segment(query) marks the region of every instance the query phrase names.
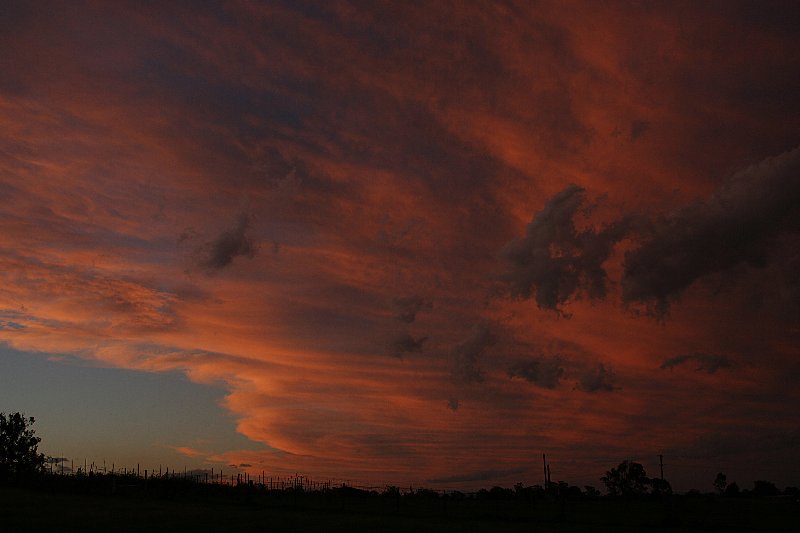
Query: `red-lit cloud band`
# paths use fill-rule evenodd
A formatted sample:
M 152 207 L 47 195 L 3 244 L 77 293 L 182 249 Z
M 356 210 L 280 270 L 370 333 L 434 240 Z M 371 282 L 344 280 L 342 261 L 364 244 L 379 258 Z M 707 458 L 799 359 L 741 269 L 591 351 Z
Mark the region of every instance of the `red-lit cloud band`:
M 731 478 L 770 477 L 781 483 L 797 482 L 800 472 L 782 462 L 797 448 L 798 259 L 800 180 L 797 29 L 794 8 L 751 4 L 595 5 L 438 4 L 422 7 L 343 2 L 322 6 L 233 2 L 212 8 L 109 6 L 12 6 L 0 28 L 0 190 L 0 340 L 21 351 L 77 355 L 100 364 L 151 371 L 179 370 L 198 383 L 225 383 L 225 407 L 237 416 L 239 433 L 265 445 L 263 451 L 204 452 L 195 442 L 175 444 L 181 454 L 263 470 L 379 482 L 468 486 L 539 479 L 541 451 L 548 452 L 566 481 L 595 484 L 604 470 L 629 457 L 648 462 L 660 453 L 670 456 L 674 483 L 688 487 L 725 468 Z

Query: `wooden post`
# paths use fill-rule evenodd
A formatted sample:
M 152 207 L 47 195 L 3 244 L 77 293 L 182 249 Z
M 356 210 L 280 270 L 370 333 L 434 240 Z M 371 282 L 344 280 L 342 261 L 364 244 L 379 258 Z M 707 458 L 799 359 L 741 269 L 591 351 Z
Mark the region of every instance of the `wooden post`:
M 544 486 L 545 492 L 548 488 L 548 473 L 546 461 L 546 457 L 545 453 L 542 454 L 543 460 L 544 482 Z

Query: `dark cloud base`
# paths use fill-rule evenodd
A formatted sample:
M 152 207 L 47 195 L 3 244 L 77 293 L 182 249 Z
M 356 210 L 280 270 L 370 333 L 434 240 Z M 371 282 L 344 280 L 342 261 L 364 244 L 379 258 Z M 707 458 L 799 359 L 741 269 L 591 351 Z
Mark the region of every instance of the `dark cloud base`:
M 733 366 L 731 360 L 727 357 L 718 355 L 702 353 L 692 353 L 669 358 L 662 363 L 660 369 L 671 369 L 678 366 L 692 362 L 696 364 L 696 371 L 702 371 L 710 374 L 714 374 L 720 369 L 727 369 Z
M 510 267 L 503 276 L 511 295 L 525 299 L 534 298 L 539 308 L 557 310 L 583 293 L 596 300 L 607 297 L 607 276 L 603 265 L 611 256 L 615 244 L 628 236 L 639 243 L 625 254 L 622 277 L 619 281 L 622 288 L 622 301 L 625 305 L 644 304 L 649 314 L 663 318 L 674 300 L 694 282 L 715 273 L 729 270 L 741 263 L 758 270 L 773 260 L 781 260 L 780 237 L 800 234 L 800 147 L 779 156 L 769 158 L 737 173 L 710 197 L 685 206 L 669 214 L 650 219 L 633 214 L 601 229 L 576 230 L 575 220 L 585 203 L 585 189 L 572 185 L 555 195 L 531 221 L 524 237 L 512 240 L 501 250 L 501 256 Z M 791 290 L 796 278 L 774 279 Z

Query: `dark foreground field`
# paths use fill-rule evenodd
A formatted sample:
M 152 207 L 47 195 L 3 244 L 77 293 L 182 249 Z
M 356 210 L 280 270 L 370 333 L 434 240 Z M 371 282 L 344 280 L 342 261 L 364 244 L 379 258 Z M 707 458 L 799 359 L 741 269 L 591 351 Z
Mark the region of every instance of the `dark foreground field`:
M 664 501 L 646 500 L 630 502 L 606 499 L 566 502 L 473 501 L 369 498 L 343 494 L 295 494 L 223 493 L 189 498 L 168 494 L 116 494 L 78 493 L 40 489 L 0 488 L 0 531 L 17 532 L 44 531 L 83 532 L 173 531 L 178 532 L 245 531 L 282 532 L 308 531 L 439 532 L 620 532 L 644 531 L 675 532 L 695 531 L 768 532 L 800 531 L 800 504 L 792 498 L 723 498 L 704 496 L 674 496 Z

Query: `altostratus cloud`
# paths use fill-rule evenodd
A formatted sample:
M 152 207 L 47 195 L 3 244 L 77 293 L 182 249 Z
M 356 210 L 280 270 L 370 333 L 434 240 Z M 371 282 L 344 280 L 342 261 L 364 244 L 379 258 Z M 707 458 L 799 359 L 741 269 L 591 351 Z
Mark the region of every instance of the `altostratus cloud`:
M 411 295 L 409 296 L 397 297 L 392 300 L 393 308 L 395 312 L 395 318 L 401 322 L 410 323 L 414 322 L 418 313 L 423 309 L 431 307 L 431 302 L 418 295 Z
M 416 338 L 408 333 L 400 333 L 389 341 L 389 352 L 396 357 L 401 357 L 407 353 L 418 353 L 422 352 L 423 346 L 428 337 L 422 337 Z
M 509 369 L 508 373 L 510 377 L 518 377 L 524 379 L 530 383 L 549 389 L 553 389 L 557 387 L 565 371 L 563 367 L 561 358 L 557 356 L 549 357 L 542 356 L 534 359 L 515 362 Z
M 481 368 L 480 359 L 485 351 L 497 343 L 497 336 L 492 330 L 488 323 L 480 323 L 475 325 L 469 335 L 454 348 L 451 376 L 455 383 L 479 383 L 485 381 L 485 371 Z
M 605 363 L 597 363 L 597 364 L 585 370 L 580 377 L 576 384 L 577 388 L 582 391 L 591 393 L 602 392 L 610 392 L 615 390 L 614 379 L 614 373 Z

